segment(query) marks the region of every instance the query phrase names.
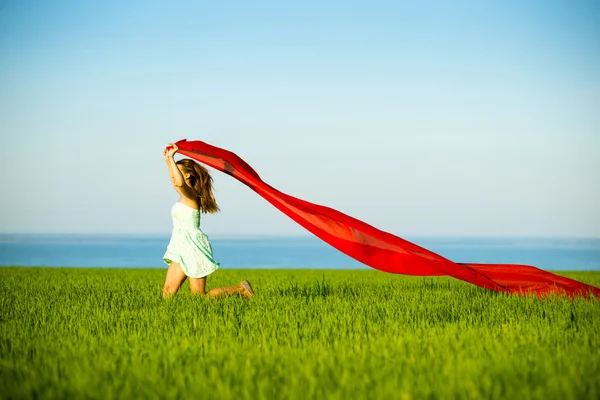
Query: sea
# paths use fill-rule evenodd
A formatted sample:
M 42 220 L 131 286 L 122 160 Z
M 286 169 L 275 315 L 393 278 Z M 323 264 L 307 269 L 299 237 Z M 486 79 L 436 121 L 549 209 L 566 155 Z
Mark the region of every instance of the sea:
M 93 268 L 166 268 L 163 257 L 170 235 L 108 235 L 72 234 L 1 234 L 0 239 L 0 266 L 86 267 Z M 546 270 L 559 271 L 600 271 L 600 238 L 508 238 L 406 237 L 405 239 L 456 262 L 489 263 L 509 263 L 533 265 Z M 338 251 L 314 236 L 222 236 L 210 238 L 215 258 L 222 268 L 243 269 L 368 269 L 368 267 Z

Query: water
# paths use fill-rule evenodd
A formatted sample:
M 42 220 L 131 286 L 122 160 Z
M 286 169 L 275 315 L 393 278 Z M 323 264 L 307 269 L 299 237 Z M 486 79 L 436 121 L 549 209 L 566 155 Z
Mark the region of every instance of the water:
M 108 235 L 10 235 L 0 235 L 0 266 L 98 267 L 137 268 L 165 268 L 162 258 L 169 239 L 169 235 L 136 236 Z M 492 263 L 514 263 L 534 265 L 547 270 L 600 270 L 600 238 L 421 238 L 405 238 L 419 245 L 457 262 Z M 362 264 L 339 252 L 315 237 L 296 237 L 211 238 L 215 258 L 223 268 L 250 268 L 343 269 L 369 269 Z

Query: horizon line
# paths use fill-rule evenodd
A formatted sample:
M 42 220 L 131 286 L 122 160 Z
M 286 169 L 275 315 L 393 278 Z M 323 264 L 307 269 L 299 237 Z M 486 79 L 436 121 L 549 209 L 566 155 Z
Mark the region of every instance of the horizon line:
M 402 236 L 406 238 L 441 239 L 600 239 L 600 236 L 578 235 L 543 235 L 521 234 L 483 235 L 465 234 L 461 235 L 455 234 L 434 234 L 428 235 L 418 234 L 414 235 L 406 234 Z M 170 236 L 172 232 L 151 233 L 129 232 L 46 232 L 0 232 L 0 237 L 31 236 L 101 236 L 106 237 L 110 236 L 133 237 L 159 237 Z M 206 236 L 208 236 L 212 239 L 263 238 L 311 238 L 320 239 L 315 235 L 311 233 L 303 233 L 299 234 L 287 233 L 214 233 Z

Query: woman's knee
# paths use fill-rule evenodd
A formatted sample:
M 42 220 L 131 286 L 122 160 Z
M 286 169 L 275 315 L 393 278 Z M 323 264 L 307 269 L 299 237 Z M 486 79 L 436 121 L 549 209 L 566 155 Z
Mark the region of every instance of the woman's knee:
M 164 283 L 166 284 L 163 287 L 162 296 L 163 298 L 167 298 L 172 296 L 176 294 L 179 288 L 175 286 L 169 285 L 168 283 Z
M 203 289 L 198 288 L 190 287 L 192 295 L 203 296 L 207 294 L 205 290 L 202 288 Z

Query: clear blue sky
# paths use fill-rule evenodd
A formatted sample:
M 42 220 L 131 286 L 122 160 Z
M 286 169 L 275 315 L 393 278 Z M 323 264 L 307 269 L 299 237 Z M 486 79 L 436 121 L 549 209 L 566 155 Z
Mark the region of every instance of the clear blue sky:
M 600 236 L 600 3 L 596 1 L 416 1 L 412 2 L 230 1 L 226 2 L 74 1 L 1 1 L 0 6 L 0 128 L 2 143 L 0 178 L 3 187 L 0 232 L 170 233 L 170 207 L 179 198 L 171 187 L 161 152 L 166 143 L 183 138 L 198 139 L 233 151 L 250 163 L 268 183 L 287 193 L 337 209 L 400 236 Z M 213 172 L 222 213 L 202 219 L 206 234 L 304 234 L 302 229 L 246 187 L 224 174 Z

